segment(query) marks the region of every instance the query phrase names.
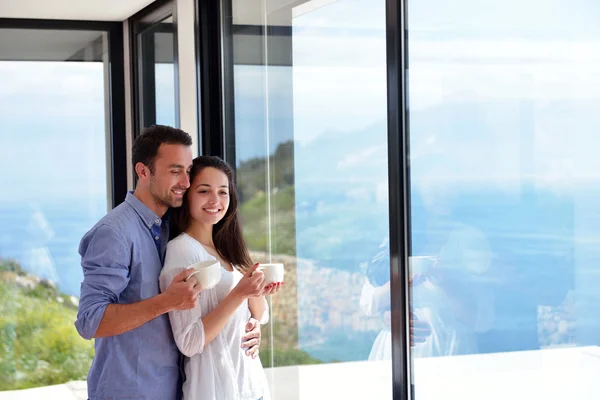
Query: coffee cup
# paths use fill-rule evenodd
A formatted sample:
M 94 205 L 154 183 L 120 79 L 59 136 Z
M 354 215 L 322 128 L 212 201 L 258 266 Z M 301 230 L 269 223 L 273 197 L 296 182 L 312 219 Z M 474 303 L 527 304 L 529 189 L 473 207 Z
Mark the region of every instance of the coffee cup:
M 191 268 L 195 270 L 184 280 L 187 281 L 193 276 L 202 290 L 213 288 L 220 281 L 222 274 L 221 266 L 218 260 L 208 260 L 192 264 L 187 268 Z
M 280 263 L 269 263 L 267 264 L 259 264 L 258 270 L 262 271 L 264 275 L 265 279 L 265 286 L 273 283 L 284 283 L 284 264 Z

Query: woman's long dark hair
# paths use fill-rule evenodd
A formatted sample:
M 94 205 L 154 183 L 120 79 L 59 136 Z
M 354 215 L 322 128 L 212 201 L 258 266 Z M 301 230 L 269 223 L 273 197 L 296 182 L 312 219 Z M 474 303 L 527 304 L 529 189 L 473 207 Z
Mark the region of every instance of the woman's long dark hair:
M 237 268 L 244 272 L 253 265 L 247 246 L 242 233 L 242 229 L 238 209 L 238 197 L 234 177 L 233 169 L 224 161 L 221 158 L 213 156 L 199 156 L 193 160 L 193 164 L 190 173 L 190 185 L 197 175 L 205 168 L 211 167 L 219 170 L 227 176 L 229 184 L 229 194 L 230 202 L 229 207 L 224 217 L 218 223 L 213 226 L 213 239 L 216 250 L 223 259 L 231 263 Z M 181 233 L 187 230 L 191 221 L 191 216 L 189 210 L 188 195 L 192 187 L 183 196 L 183 203 L 181 207 L 172 209 L 171 230 L 171 238 L 174 238 Z

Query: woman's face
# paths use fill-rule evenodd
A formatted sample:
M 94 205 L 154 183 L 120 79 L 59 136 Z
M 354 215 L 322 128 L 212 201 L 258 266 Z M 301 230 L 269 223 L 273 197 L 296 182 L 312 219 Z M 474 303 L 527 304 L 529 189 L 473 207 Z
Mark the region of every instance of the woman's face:
M 225 215 L 228 209 L 230 201 L 229 192 L 229 182 L 226 174 L 216 168 L 206 167 L 195 177 L 188 191 L 188 199 L 190 214 L 193 219 L 203 224 L 209 225 L 213 225 L 219 222 Z

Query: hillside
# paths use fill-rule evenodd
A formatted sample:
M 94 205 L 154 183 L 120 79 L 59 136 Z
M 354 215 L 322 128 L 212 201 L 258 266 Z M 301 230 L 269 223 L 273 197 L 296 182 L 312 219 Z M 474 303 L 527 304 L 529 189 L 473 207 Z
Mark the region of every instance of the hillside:
M 86 341 L 78 335 L 73 324 L 76 318 L 78 301 L 76 297 L 63 294 L 50 281 L 42 280 L 23 271 L 20 265 L 13 261 L 0 259 L 0 378 L 0 391 L 22 389 L 60 384 L 71 381 L 85 380 L 94 354 L 93 341 Z M 264 367 L 271 366 L 272 353 L 277 366 L 320 363 L 297 348 L 297 318 L 295 272 L 295 265 L 286 257 L 282 260 L 289 267 L 286 281 L 287 285 L 285 293 L 274 300 L 273 305 L 275 339 L 276 349 L 272 352 L 269 343 L 269 325 L 263 327 L 263 341 L 260 354 Z M 262 257 L 254 253 L 253 257 Z
M 0 259 L 0 377 L 0 390 L 20 389 L 58 384 L 73 380 L 85 380 L 93 355 L 93 342 L 82 339 L 77 333 L 73 325 L 76 317 L 78 300 L 74 297 L 61 294 L 51 282 L 41 280 L 24 272 L 18 264 L 12 261 Z

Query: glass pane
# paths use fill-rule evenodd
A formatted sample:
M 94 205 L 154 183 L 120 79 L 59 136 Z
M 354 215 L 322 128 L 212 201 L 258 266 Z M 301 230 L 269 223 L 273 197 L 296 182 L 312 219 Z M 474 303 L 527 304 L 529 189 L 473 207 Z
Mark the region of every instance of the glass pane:
M 106 104 L 107 67 L 106 34 L 102 32 L 0 29 L 0 43 L 0 121 L 2 128 L 0 143 L 4 155 L 0 159 L 0 187 L 4 193 L 0 202 L 0 391 L 61 384 L 70 381 L 85 380 L 93 354 L 93 343 L 80 338 L 73 325 L 76 316 L 80 283 L 83 279 L 78 250 L 79 240 L 107 210 L 108 186 Z
M 600 224 L 599 160 L 593 147 L 600 129 L 600 117 L 596 109 L 600 101 L 600 28 L 595 20 L 599 10 L 595 3 L 583 0 L 543 2 L 539 0 L 492 2 L 462 0 L 455 2 L 410 0 L 409 9 L 411 210 L 412 236 L 412 274 L 422 276 L 412 286 L 412 312 L 432 326 L 432 337 L 412 350 L 416 399 L 596 399 L 600 388 L 597 377 L 600 367 L 599 254 Z
M 175 44 L 174 26 L 172 16 L 150 27 L 139 34 L 140 54 L 140 102 L 142 122 L 142 126 L 149 126 L 155 124 L 161 124 L 175 127 L 179 125 L 176 97 Z
M 235 114 L 235 159 L 245 233 L 256 262 L 283 262 L 286 269 L 285 286 L 272 300 L 270 325 L 263 329 L 262 362 L 267 369 L 271 392 L 275 399 L 392 398 L 391 343 L 389 325 L 389 254 L 386 242 L 388 235 L 385 1 L 354 0 L 294 2 L 295 6 L 288 6 L 289 1 L 270 1 L 233 2 L 233 68 L 234 101 L 226 100 L 225 105 L 233 103 Z M 268 10 L 262 16 L 257 10 Z

